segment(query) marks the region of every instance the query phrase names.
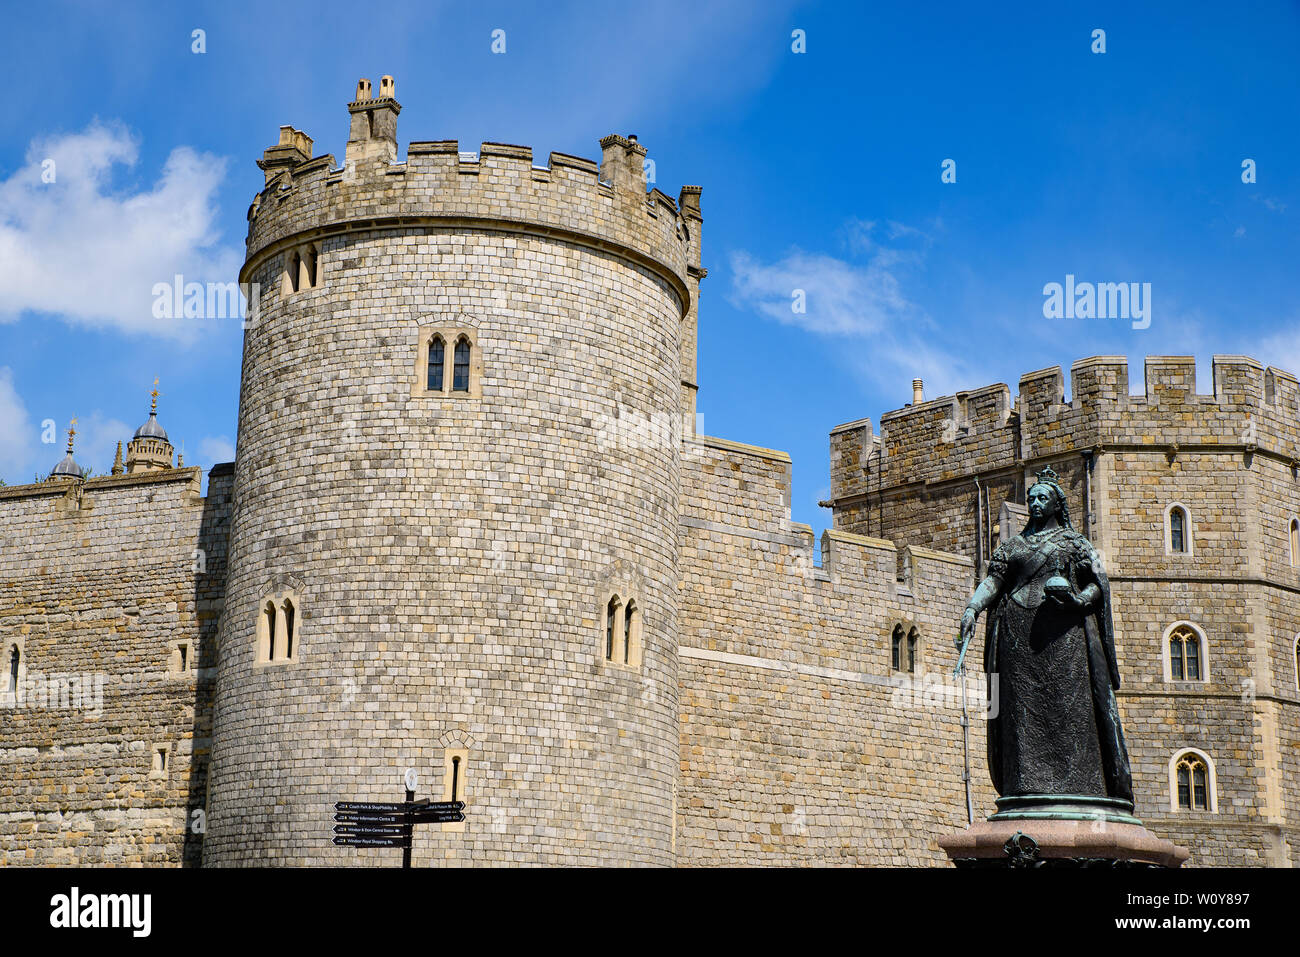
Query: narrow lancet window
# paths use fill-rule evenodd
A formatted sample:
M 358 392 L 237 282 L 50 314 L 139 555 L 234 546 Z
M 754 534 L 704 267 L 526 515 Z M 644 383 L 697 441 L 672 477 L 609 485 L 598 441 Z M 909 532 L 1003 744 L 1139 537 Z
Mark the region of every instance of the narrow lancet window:
M 468 339 L 463 337 L 457 340 L 454 350 L 454 361 L 452 391 L 457 392 L 469 392 L 470 364 L 470 355 L 471 347 Z
M 445 344 L 442 336 L 435 336 L 429 344 L 427 368 L 427 391 L 443 392 L 445 356 Z

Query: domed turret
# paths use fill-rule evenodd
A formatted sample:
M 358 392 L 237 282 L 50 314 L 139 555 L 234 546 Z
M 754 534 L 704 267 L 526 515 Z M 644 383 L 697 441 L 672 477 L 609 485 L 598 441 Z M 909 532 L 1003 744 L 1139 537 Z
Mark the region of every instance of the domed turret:
M 134 434 L 133 439 L 150 438 L 157 438 L 164 442 L 168 442 L 168 437 L 166 432 L 158 422 L 155 410 L 151 410 L 149 418 L 146 423 L 139 427 Z
M 142 472 L 171 469 L 173 449 L 166 432 L 157 419 L 157 398 L 160 394 L 157 389 L 158 380 L 155 379 L 154 388 L 151 393 L 151 408 L 148 420 L 138 428 L 127 448 L 126 473 L 131 474 Z
M 66 456 L 53 468 L 48 477 L 49 480 L 54 480 L 70 478 L 80 481 L 84 476 L 81 468 L 76 462 L 73 456 L 73 443 L 76 432 L 75 428 L 76 418 L 74 417 L 71 421 L 68 431 L 68 444 Z

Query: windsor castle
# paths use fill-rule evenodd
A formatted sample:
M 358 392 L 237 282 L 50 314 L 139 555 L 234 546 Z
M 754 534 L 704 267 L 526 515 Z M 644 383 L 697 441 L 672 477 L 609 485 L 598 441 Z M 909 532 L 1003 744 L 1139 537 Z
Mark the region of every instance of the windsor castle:
M 248 210 L 247 254 L 239 279 L 257 298 L 245 332 L 236 461 L 203 472 L 178 461 L 156 408 L 108 476 L 84 478 L 73 445 L 44 481 L 0 490 L 0 862 L 12 865 L 395 865 L 394 851 L 333 846 L 333 802 L 400 800 L 402 769 L 417 769 L 425 797 L 465 801 L 465 821 L 416 829 L 416 865 L 947 865 L 935 839 L 967 824 L 961 697 L 954 680 L 956 623 L 995 546 L 1023 526 L 1026 483 L 1047 464 L 1059 474 L 1075 524 L 1101 549 L 1112 582 L 1123 714 L 1140 817 L 1152 831 L 1190 849 L 1192 865 L 1295 866 L 1300 857 L 1300 391 L 1296 377 L 1243 356 L 1215 356 L 1212 383 L 1197 383 L 1192 357 L 1149 357 L 1138 389 L 1123 358 L 1098 356 L 1022 375 L 1016 392 L 1001 384 L 927 400 L 920 382 L 908 407 L 830 429 L 832 527 L 820 536 L 790 517 L 791 459 L 780 451 L 696 433 L 697 328 L 703 280 L 701 188 L 648 192 L 636 137 L 605 136 L 599 162 L 492 142 L 469 154 L 454 141 L 413 141 L 399 157 L 394 80 L 359 83 L 343 164 L 288 126 L 259 161 L 266 183 Z M 970 788 L 978 817 L 994 806 L 984 761 L 982 674 L 970 674 Z

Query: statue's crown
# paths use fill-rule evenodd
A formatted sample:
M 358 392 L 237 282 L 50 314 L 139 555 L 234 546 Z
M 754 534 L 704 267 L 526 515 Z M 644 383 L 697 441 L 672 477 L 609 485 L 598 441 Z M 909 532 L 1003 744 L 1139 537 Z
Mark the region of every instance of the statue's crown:
M 1037 481 L 1045 483 L 1050 482 L 1050 483 L 1059 485 L 1057 473 L 1048 465 L 1037 473 Z

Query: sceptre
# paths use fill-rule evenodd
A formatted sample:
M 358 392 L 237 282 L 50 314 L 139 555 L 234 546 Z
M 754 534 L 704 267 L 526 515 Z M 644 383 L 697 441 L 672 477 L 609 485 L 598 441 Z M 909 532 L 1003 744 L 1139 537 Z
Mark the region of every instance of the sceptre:
M 968 827 L 974 824 L 969 755 L 969 719 L 967 707 L 967 697 L 964 670 L 964 660 L 969 644 L 969 639 L 959 638 L 960 653 L 953 673 L 960 684 L 963 739 L 963 782 L 965 791 Z

